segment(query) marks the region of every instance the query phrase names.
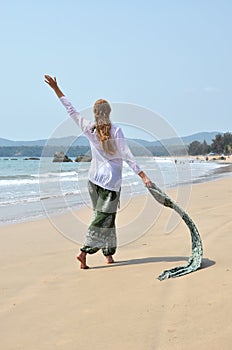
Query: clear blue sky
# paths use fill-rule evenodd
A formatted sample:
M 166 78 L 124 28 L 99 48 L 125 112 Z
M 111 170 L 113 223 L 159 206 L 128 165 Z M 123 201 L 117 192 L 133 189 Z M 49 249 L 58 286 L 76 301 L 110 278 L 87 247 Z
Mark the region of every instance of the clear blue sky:
M 232 131 L 232 48 L 231 44 L 232 32 L 232 0 L 140 0 L 95 1 L 61 0 L 20 1 L 10 0 L 1 2 L 0 25 L 1 57 L 1 127 L 0 137 L 16 140 L 31 140 L 49 137 L 56 126 L 66 118 L 66 113 L 42 79 L 44 72 L 56 76 L 61 86 L 76 107 L 80 110 L 91 106 L 96 99 L 103 97 L 112 102 L 128 102 L 143 106 L 163 115 L 181 137 L 201 131 Z M 125 115 L 125 122 L 130 122 Z

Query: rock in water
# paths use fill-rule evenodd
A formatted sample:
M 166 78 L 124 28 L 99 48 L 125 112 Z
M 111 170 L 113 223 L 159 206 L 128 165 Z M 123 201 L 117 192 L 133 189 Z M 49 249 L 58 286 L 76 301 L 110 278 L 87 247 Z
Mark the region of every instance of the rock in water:
M 89 156 L 82 155 L 78 156 L 75 160 L 75 162 L 90 162 L 91 161 L 91 157 Z
M 54 155 L 53 162 L 72 162 L 72 160 L 66 155 L 62 152 L 56 152 Z

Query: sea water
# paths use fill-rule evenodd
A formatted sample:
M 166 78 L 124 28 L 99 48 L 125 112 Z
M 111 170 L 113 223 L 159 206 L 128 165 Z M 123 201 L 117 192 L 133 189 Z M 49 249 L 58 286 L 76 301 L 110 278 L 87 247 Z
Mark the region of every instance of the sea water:
M 77 209 L 90 203 L 87 187 L 89 163 L 79 163 L 75 162 L 59 163 L 53 163 L 51 158 L 42 158 L 39 160 L 27 160 L 20 157 L 16 159 L 0 158 L 0 225 L 31 220 L 50 215 L 62 213 L 70 209 Z M 217 176 L 215 170 L 224 165 L 214 162 L 200 161 L 185 158 L 176 160 L 172 158 L 136 157 L 141 168 L 148 174 L 152 181 L 164 190 L 168 188 L 186 184 L 190 184 L 197 181 L 205 181 L 213 178 Z M 147 193 L 147 190 L 138 176 L 134 174 L 130 167 L 125 162 L 123 170 L 122 196 L 132 196 Z

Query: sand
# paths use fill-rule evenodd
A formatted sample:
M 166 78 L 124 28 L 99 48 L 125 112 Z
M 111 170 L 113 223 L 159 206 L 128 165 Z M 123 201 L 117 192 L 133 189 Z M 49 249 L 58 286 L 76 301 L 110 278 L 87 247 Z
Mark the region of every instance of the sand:
M 203 266 L 200 270 L 185 276 L 160 282 L 156 277 L 165 269 L 185 263 L 191 251 L 189 233 L 186 226 L 180 223 L 169 235 L 164 233 L 170 214 L 170 209 L 161 209 L 154 222 L 143 236 L 131 243 L 119 248 L 115 257 L 119 263 L 107 266 L 100 252 L 88 258 L 90 270 L 80 270 L 79 265 L 75 258 L 80 246 L 60 234 L 48 219 L 1 227 L 0 232 L 0 330 L 1 348 L 5 350 L 48 350 L 59 349 L 64 350 L 93 349 L 98 350 L 108 348 L 112 350 L 126 349 L 141 350 L 180 350 L 193 349 L 230 350 L 232 346 L 232 265 L 231 253 L 232 243 L 232 223 L 231 219 L 232 205 L 232 177 L 193 185 L 187 210 L 199 229 L 203 241 L 204 251 Z M 158 208 L 153 199 L 148 204 L 149 209 L 140 215 L 133 226 L 133 217 L 144 205 L 144 196 L 139 196 L 124 204 L 124 208 L 118 215 L 118 226 L 130 235 L 133 228 L 143 232 L 146 221 L 152 222 L 151 216 Z M 59 217 L 59 224 L 72 231 L 72 220 L 68 221 L 68 215 Z M 87 208 L 75 214 L 84 222 L 90 219 L 91 211 Z M 169 190 L 168 194 L 175 198 L 177 190 Z M 129 219 L 130 225 L 126 225 Z

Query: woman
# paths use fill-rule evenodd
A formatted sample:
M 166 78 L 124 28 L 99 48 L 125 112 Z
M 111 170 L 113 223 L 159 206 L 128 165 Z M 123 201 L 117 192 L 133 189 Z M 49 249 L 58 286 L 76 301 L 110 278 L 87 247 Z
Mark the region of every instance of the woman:
M 45 74 L 45 81 L 54 91 L 66 109 L 68 113 L 79 126 L 90 142 L 92 155 L 92 159 L 89 171 L 89 178 L 88 187 L 93 206 L 94 214 L 93 219 L 88 229 L 86 239 L 80 254 L 76 257 L 80 262 L 80 269 L 89 269 L 86 263 L 86 255 L 95 253 L 101 248 L 108 264 L 114 263 L 113 256 L 116 251 L 116 238 L 115 221 L 117 209 L 119 201 L 122 178 L 122 170 L 123 160 L 125 160 L 135 173 L 139 175 L 146 186 L 152 186 L 151 181 L 138 165 L 127 144 L 121 128 L 111 123 L 110 118 L 111 107 L 107 101 L 102 99 L 96 101 L 93 108 L 96 123 L 92 123 L 81 116 L 63 93 L 58 86 L 56 78 Z

